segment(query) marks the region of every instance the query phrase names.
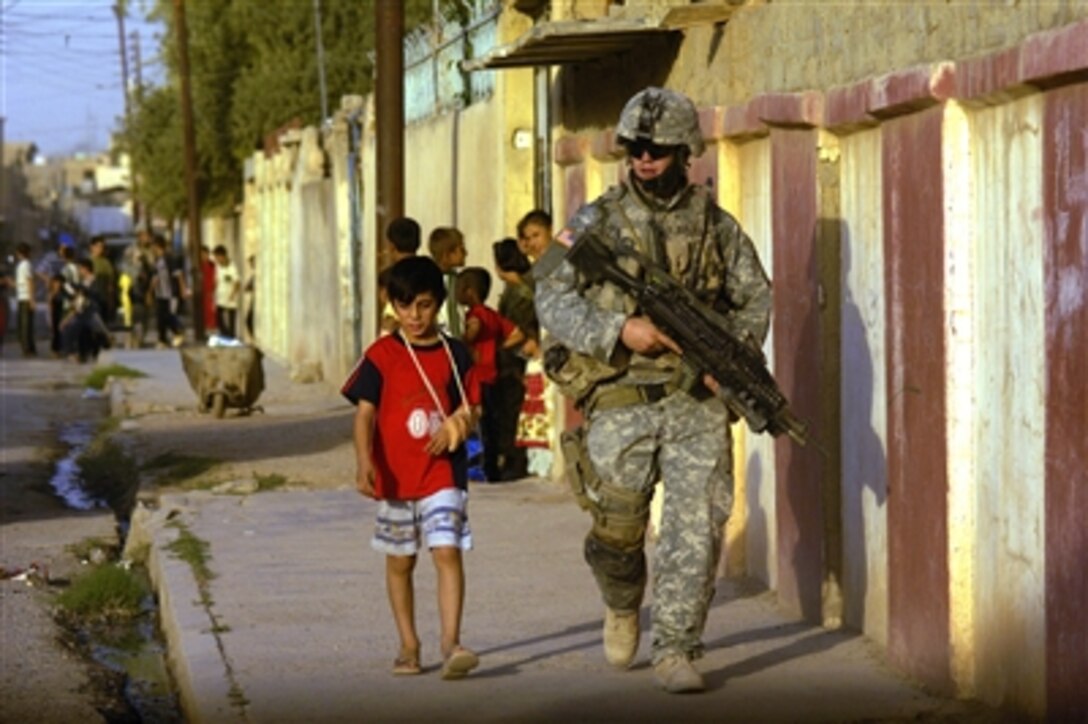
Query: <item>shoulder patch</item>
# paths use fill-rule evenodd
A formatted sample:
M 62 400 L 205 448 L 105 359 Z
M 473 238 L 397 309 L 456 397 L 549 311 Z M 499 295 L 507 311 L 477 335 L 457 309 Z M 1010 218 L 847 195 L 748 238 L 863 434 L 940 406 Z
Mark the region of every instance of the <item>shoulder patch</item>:
M 560 237 L 557 236 L 547 248 L 545 252 L 532 268 L 532 273 L 535 280 L 541 280 L 550 275 L 560 264 L 566 257 L 569 248 L 569 244 L 565 245 L 560 241 Z
M 564 227 L 555 238 L 555 241 L 569 248 L 574 244 L 574 232 L 568 227 Z

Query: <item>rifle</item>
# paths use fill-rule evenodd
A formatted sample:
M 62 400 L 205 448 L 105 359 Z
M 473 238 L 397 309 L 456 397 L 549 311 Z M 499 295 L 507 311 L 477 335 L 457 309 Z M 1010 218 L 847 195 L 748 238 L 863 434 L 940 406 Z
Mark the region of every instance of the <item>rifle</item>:
M 568 253 L 567 258 L 589 283 L 609 281 L 632 297 L 653 323 L 674 339 L 683 351 L 683 359 L 697 374 L 707 373 L 717 381 L 721 388 L 720 396 L 732 410 L 744 418 L 754 432 L 768 432 L 775 437 L 785 433 L 802 446 L 808 442 L 807 426 L 795 416 L 766 366 L 765 359 L 759 350 L 730 333 L 724 319 L 668 274 L 632 249 L 622 252 L 638 261 L 644 272 L 644 279 L 637 278 L 618 266 L 616 255 L 594 229 L 589 229 L 579 237 Z

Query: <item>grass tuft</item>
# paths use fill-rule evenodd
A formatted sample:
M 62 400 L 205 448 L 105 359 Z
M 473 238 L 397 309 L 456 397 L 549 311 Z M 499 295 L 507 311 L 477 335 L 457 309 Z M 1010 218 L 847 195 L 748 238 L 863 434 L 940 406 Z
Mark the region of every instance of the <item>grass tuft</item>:
M 214 458 L 181 454 L 171 451 L 167 451 L 145 462 L 142 467 L 147 471 L 152 471 L 156 473 L 155 484 L 161 486 L 182 485 L 188 483 L 188 488 L 196 488 L 195 479 L 203 475 L 219 464 L 220 460 Z
M 258 491 L 271 491 L 285 486 L 290 482 L 286 477 L 278 473 L 264 474 L 254 473 L 254 477 L 258 485 Z
M 84 379 L 84 386 L 99 390 L 103 390 L 107 381 L 110 377 L 118 378 L 140 378 L 148 376 L 141 371 L 116 364 L 112 364 L 94 368 Z
M 57 597 L 57 602 L 63 611 L 69 614 L 84 617 L 110 619 L 127 619 L 139 615 L 142 610 L 142 604 L 149 591 L 143 580 L 128 569 L 112 564 L 95 567 L 77 579 Z
M 197 583 L 202 592 L 206 592 L 208 583 L 216 576 L 207 565 L 211 558 L 209 550 L 209 544 L 195 535 L 184 525 L 176 524 L 179 531 L 178 537 L 165 547 L 176 557 L 189 565 L 192 570 Z

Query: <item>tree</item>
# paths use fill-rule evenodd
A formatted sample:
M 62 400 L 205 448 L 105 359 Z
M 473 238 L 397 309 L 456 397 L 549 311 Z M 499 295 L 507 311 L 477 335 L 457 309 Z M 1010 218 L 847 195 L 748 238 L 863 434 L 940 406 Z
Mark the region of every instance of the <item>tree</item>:
M 302 0 L 189 0 L 186 4 L 194 114 L 202 207 L 209 212 L 230 210 L 241 200 L 243 161 L 262 146 L 269 133 L 296 119 L 306 125 L 322 122 L 313 1 Z M 185 196 L 178 89 L 178 69 L 172 0 L 155 0 L 149 16 L 162 21 L 167 29 L 159 50 L 167 69 L 167 87 L 136 95 L 131 125 L 126 134 L 142 179 L 141 198 L 160 214 L 183 217 Z M 341 95 L 369 93 L 373 84 L 374 2 L 355 0 L 319 0 L 327 93 L 333 108 Z M 405 27 L 407 32 L 432 19 L 433 0 L 405 0 Z M 441 11 L 464 14 L 464 0 L 440 0 Z
M 138 93 L 126 134 L 134 168 L 140 172 L 139 194 L 142 201 L 159 215 L 168 218 L 184 218 L 186 207 L 186 196 L 184 182 L 184 164 L 178 96 L 176 89 L 169 87 L 153 88 L 145 93 Z

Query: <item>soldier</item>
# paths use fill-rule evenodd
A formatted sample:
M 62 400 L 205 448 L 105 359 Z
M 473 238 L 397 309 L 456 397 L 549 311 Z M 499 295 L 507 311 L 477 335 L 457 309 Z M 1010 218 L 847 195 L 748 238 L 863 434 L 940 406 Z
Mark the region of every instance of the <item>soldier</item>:
M 587 423 L 564 435 L 563 451 L 571 484 L 594 520 L 583 550 L 606 604 L 603 633 L 605 657 L 611 665 L 626 669 L 633 662 L 639 643 L 639 612 L 648 573 L 643 548 L 653 486 L 660 478 L 665 494 L 653 576 L 652 661 L 657 682 L 669 693 L 702 691 L 705 683 L 691 662 L 702 655 L 702 636 L 721 547 L 721 531 L 732 505 L 730 416 L 713 380 L 685 373 L 677 344 L 640 313 L 632 300 L 608 283 L 587 285 L 565 257 L 569 246 L 591 227 L 605 239 L 631 273 L 638 274 L 638 262 L 623 250 L 633 250 L 671 274 L 719 312 L 738 337 L 760 345 L 768 330 L 771 301 L 770 283 L 753 245 L 736 220 L 716 204 L 708 187 L 688 183 L 687 162 L 705 150 L 694 105 L 686 96 L 670 90 L 650 87 L 632 97 L 622 111 L 615 136 L 627 152 L 628 179 L 580 209 L 533 269 L 537 282 L 536 305 L 540 323 L 560 344 L 545 353 L 548 375 L 575 401 Z

